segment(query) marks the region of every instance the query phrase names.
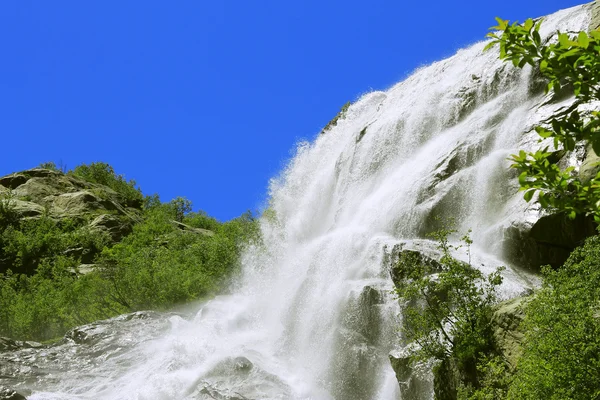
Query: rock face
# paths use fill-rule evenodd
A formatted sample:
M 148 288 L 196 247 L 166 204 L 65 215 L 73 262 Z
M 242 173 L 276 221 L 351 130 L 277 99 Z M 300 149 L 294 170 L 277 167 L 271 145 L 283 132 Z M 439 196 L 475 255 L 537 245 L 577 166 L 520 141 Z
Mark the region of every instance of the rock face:
M 0 386 L 0 400 L 26 400 L 26 397 L 11 389 L 3 386 Z
M 123 195 L 104 185 L 91 183 L 72 175 L 57 171 L 40 168 L 36 168 L 15 173 L 0 178 L 0 201 L 3 207 L 9 209 L 12 215 L 18 220 L 48 217 L 56 221 L 71 221 L 80 229 L 87 229 L 91 231 L 105 233 L 107 238 L 114 243 L 120 241 L 123 237 L 131 232 L 134 224 L 140 220 L 141 210 L 141 204 L 134 204 Z M 77 247 L 69 250 L 64 254 L 75 254 L 80 256 L 83 263 L 89 263 L 93 257 L 86 249 Z M 11 267 L 0 263 L 0 273 Z
M 43 346 L 39 343 L 30 341 L 19 341 L 4 337 L 0 337 L 0 352 L 17 350 L 25 348 L 38 348 Z
M 133 220 L 137 217 L 139 206 L 130 206 L 124 197 L 107 186 L 87 182 L 77 177 L 60 172 L 37 168 L 8 175 L 0 178 L 0 194 L 6 199 L 15 203 L 18 212 L 24 217 L 35 217 L 44 213 L 54 218 L 81 218 L 90 214 L 109 214 L 126 216 Z
M 592 30 L 600 28 L 600 2 L 599 0 L 595 0 L 591 5 L 592 9 L 592 18 L 590 24 L 590 30 Z
M 548 264 L 555 268 L 563 264 L 574 249 L 583 244 L 584 240 L 596 233 L 596 225 L 592 219 L 579 216 L 572 221 L 565 214 L 550 214 L 542 217 L 534 223 L 524 222 L 517 225 L 513 225 L 505 230 L 503 242 L 506 260 L 512 263 L 535 271 L 539 270 L 540 266 Z
M 525 307 L 533 297 L 528 296 L 526 297 L 519 297 L 500 303 L 493 315 L 492 322 L 494 326 L 494 336 L 496 340 L 498 348 L 504 359 L 508 361 L 513 369 L 516 365 L 517 361 L 522 352 L 521 346 L 523 342 L 525 333 L 522 325 L 525 315 Z
M 399 356 L 401 357 L 390 356 L 390 362 L 399 383 L 401 396 L 402 400 L 418 400 L 431 397 L 432 383 L 425 366 L 421 366 L 414 361 L 412 357 L 408 356 Z

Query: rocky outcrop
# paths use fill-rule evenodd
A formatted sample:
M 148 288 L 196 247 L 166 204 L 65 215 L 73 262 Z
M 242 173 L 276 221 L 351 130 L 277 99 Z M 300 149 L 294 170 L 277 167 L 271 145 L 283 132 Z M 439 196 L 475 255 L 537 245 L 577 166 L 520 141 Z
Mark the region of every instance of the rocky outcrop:
M 590 24 L 590 30 L 592 30 L 600 28 L 600 2 L 599 0 L 595 0 L 594 2 L 590 4 L 591 6 L 591 12 L 592 16 Z
M 422 266 L 424 274 L 432 274 L 441 271 L 441 265 L 438 260 L 441 258 L 441 254 L 433 242 L 426 240 L 414 240 L 401 243 L 394 246 L 389 255 L 390 274 L 393 282 L 396 287 L 401 287 L 405 281 L 417 265 Z
M 196 228 L 178 221 L 172 220 L 171 223 L 177 228 L 185 232 L 193 233 L 208 236 L 214 236 L 214 232 L 210 230 L 200 228 Z
M 49 218 L 61 224 L 66 223 L 82 231 L 86 230 L 92 233 L 101 233 L 109 242 L 116 243 L 132 231 L 134 224 L 141 219 L 141 204 L 134 204 L 123 195 L 104 185 L 88 182 L 76 176 L 58 171 L 38 168 L 28 170 L 0 177 L 0 199 L 5 223 L 9 224 L 20 220 Z M 65 250 L 64 254 L 78 257 L 83 264 L 90 264 L 98 250 L 97 248 L 87 248 L 85 243 Z M 4 272 L 10 265 L 0 262 L 0 272 Z M 35 265 L 31 265 L 23 272 L 30 273 L 35 270 Z
M 524 339 L 525 333 L 522 323 L 525 317 L 525 307 L 531 300 L 533 296 L 527 296 L 523 297 L 519 297 L 500 303 L 497 307 L 493 315 L 492 320 L 494 327 L 494 337 L 497 344 L 497 348 L 504 360 L 508 362 L 512 368 L 516 367 L 517 361 L 522 353 L 522 344 Z
M 31 341 L 20 341 L 14 340 L 10 338 L 4 337 L 0 337 L 0 352 L 7 351 L 11 351 L 18 350 L 26 348 L 38 348 L 43 346 L 39 343 Z
M 556 269 L 564 263 L 572 251 L 583 243 L 586 238 L 596 234 L 596 225 L 592 219 L 583 216 L 579 216 L 573 220 L 569 219 L 565 214 L 551 214 L 543 216 L 533 223 L 525 221 L 512 225 L 504 231 L 502 246 L 504 250 L 505 259 L 514 264 L 536 271 L 543 265 L 550 265 Z
M 398 356 L 390 355 L 390 363 L 394 371 L 399 384 L 401 396 L 402 400 L 419 400 L 431 397 L 432 389 L 432 384 L 429 374 L 428 367 L 415 361 L 413 357 L 409 356 Z
M 0 400 L 26 400 L 26 397 L 14 390 L 3 386 L 0 386 Z
M 0 177 L 0 196 L 6 201 L 10 202 L 21 217 L 37 217 L 44 214 L 57 219 L 62 219 L 66 218 L 77 219 L 103 214 L 111 214 L 123 216 L 135 221 L 139 214 L 140 205 L 131 206 L 125 197 L 106 186 L 85 181 L 75 176 L 56 171 L 39 168 L 36 168 Z

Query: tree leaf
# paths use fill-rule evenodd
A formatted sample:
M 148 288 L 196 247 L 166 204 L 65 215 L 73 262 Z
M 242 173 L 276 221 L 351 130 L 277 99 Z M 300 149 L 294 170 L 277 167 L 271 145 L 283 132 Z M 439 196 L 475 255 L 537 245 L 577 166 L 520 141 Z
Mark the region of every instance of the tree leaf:
M 526 202 L 530 202 L 535 192 L 536 191 L 532 189 L 525 192 L 523 197 Z
M 578 36 L 578 41 L 582 48 L 587 48 L 589 44 L 589 38 L 585 31 L 581 31 Z
M 596 155 L 600 155 L 600 138 L 597 134 L 593 139 L 592 143 L 592 147 Z

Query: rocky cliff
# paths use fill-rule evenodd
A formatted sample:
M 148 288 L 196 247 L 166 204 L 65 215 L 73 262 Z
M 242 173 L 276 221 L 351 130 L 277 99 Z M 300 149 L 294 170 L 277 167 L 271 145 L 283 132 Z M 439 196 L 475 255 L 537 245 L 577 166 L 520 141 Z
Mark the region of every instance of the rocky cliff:
M 117 242 L 131 231 L 134 224 L 141 219 L 142 200 L 132 200 L 105 185 L 89 182 L 74 175 L 48 169 L 35 168 L 0 177 L 0 202 L 4 211 L 4 225 L 11 219 L 17 221 L 38 220 L 42 218 L 48 218 L 62 225 L 68 224 L 78 231 L 86 231 L 103 235 L 109 244 Z M 77 256 L 83 264 L 90 264 L 97 250 L 83 243 L 76 243 L 71 247 L 64 249 L 65 254 Z M 0 258 L 0 274 L 13 267 L 9 260 Z M 20 272 L 32 273 L 36 267 L 35 260 L 31 260 Z

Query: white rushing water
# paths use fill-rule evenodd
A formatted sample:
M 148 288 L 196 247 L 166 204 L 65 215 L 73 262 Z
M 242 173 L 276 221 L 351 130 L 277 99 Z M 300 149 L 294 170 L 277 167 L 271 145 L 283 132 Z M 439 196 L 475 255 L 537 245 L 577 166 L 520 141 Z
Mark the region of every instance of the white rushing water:
M 82 354 L 81 345 L 73 344 L 36 354 L 36 365 L 45 371 L 43 376 L 16 386 L 33 390 L 30 399 L 317 399 L 321 400 L 400 399 L 399 385 L 388 360 L 389 353 L 400 350 L 398 306 L 389 292 L 393 289 L 386 256 L 394 245 L 420 238 L 436 227 L 435 215 L 455 217 L 462 232 L 473 228 L 475 263 L 487 273 L 502 264 L 503 230 L 517 221 L 537 218 L 538 210 L 522 201 L 514 174 L 509 171 L 507 157 L 521 148 L 536 146 L 536 135 L 522 135 L 559 105 L 545 105 L 543 92 L 533 90 L 529 69 L 517 70 L 497 59 L 497 49 L 483 54 L 483 42 L 458 52 L 455 56 L 420 69 L 409 78 L 386 91 L 368 93 L 352 105 L 337 125 L 311 143 L 300 144 L 296 155 L 278 180 L 272 183 L 269 210 L 261 221 L 265 244 L 248 249 L 243 258 L 243 274 L 232 293 L 202 305 L 192 317 L 131 318 L 97 343 L 98 352 Z M 556 30 L 579 30 L 588 27 L 587 9 L 580 7 L 555 13 L 544 22 L 545 35 Z M 502 291 L 504 297 L 514 296 L 530 285 L 524 274 L 508 266 Z

